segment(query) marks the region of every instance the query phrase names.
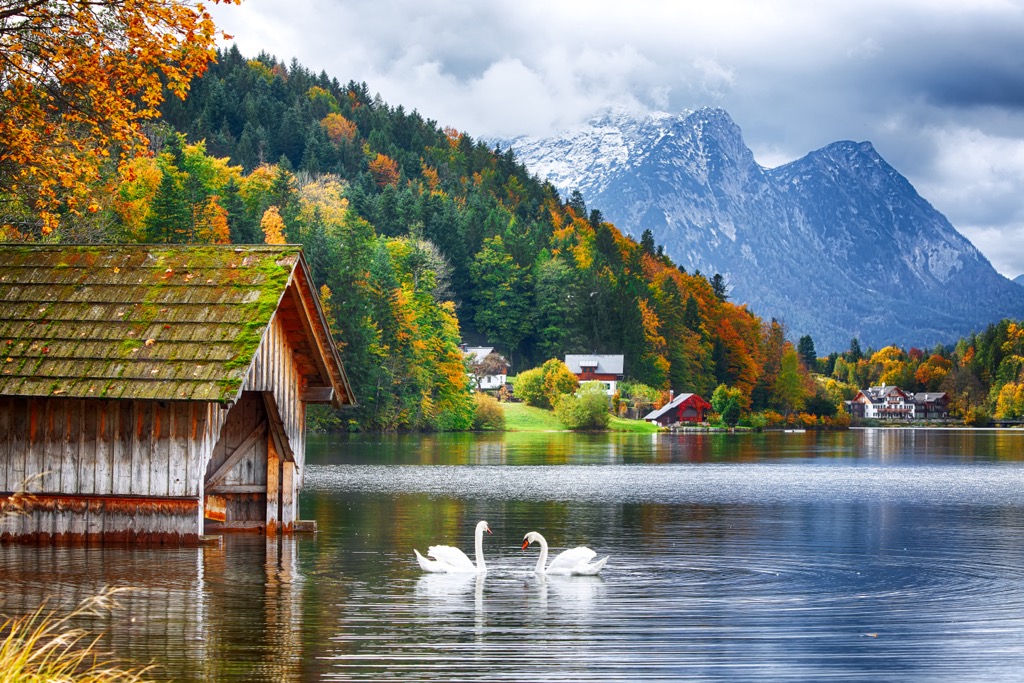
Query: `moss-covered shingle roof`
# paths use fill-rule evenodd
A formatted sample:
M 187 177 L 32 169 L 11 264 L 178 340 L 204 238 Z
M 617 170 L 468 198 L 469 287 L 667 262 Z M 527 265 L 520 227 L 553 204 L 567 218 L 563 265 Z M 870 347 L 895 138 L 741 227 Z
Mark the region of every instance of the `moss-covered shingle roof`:
M 236 247 L 184 245 L 50 246 L 0 245 L 0 395 L 56 396 L 134 399 L 228 401 L 235 399 L 251 361 L 301 254 L 298 245 Z

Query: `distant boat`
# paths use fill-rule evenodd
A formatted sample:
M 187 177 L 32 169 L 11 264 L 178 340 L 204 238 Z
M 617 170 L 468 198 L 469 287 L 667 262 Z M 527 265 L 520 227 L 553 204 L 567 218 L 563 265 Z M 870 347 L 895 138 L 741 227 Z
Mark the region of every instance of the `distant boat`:
M 803 433 L 807 431 L 804 429 L 784 429 L 786 430 L 782 430 L 786 433 Z

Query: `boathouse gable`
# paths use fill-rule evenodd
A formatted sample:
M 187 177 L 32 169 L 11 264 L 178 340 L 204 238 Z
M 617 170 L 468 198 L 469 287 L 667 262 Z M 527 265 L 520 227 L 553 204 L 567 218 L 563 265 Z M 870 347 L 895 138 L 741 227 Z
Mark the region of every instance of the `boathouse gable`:
M 207 531 L 231 528 L 289 531 L 297 516 L 297 496 L 304 470 L 306 403 L 327 402 L 337 406 L 353 403 L 351 390 L 299 246 L 38 246 L 0 246 L 0 501 L 11 513 L 0 518 L 0 538 L 191 541 Z

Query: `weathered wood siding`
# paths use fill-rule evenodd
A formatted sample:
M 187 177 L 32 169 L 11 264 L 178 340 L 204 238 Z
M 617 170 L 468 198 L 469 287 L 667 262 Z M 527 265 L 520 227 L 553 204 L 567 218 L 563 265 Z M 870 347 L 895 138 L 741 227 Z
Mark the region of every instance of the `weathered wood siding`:
M 300 400 L 305 386 L 305 380 L 300 372 L 292 349 L 288 343 L 285 330 L 278 315 L 274 315 L 244 384 L 246 389 L 265 392 L 272 398 L 291 452 L 291 461 L 283 464 L 290 472 L 280 477 L 282 509 L 279 521 L 287 532 L 297 517 L 298 492 L 301 487 L 304 473 L 305 433 L 305 403 Z M 279 454 L 284 458 L 287 454 Z
M 300 462 L 305 453 L 305 405 L 300 399 L 306 382 L 298 370 L 294 354 L 287 341 L 286 334 L 278 316 L 274 315 L 268 328 L 264 339 L 258 350 L 243 386 L 247 390 L 267 392 L 272 395 L 285 432 L 300 469 L 304 463 Z
M 213 404 L 203 403 L 12 397 L 0 395 L 0 492 L 58 493 L 74 495 L 115 495 L 153 497 L 199 497 L 206 458 L 219 431 L 221 410 Z
M 267 414 L 262 393 L 248 391 L 243 393 L 238 402 L 229 410 L 205 472 L 206 492 L 222 496 L 226 502 L 225 526 L 229 528 L 237 522 L 264 522 L 266 513 L 267 455 Z M 227 464 L 228 468 L 215 481 L 211 481 Z
M 27 537 L 41 542 L 76 537 L 117 541 L 143 540 L 143 532 L 156 541 L 197 537 L 201 530 L 200 499 L 204 466 L 224 418 L 223 410 L 213 403 L 17 397 L 0 396 L 0 494 L 18 513 L 0 518 L 0 537 Z

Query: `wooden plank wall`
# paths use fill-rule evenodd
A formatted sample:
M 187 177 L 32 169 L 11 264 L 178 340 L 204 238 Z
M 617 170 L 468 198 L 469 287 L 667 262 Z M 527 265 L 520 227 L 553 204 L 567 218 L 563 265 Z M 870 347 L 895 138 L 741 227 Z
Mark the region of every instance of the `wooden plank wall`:
M 199 497 L 205 459 L 204 452 L 212 441 L 209 431 L 220 420 L 209 403 L 126 401 L 91 399 L 34 398 L 0 396 L 0 492 L 58 493 L 77 495 L 119 495 L 153 497 Z
M 287 513 L 282 511 L 281 523 L 289 526 L 297 513 L 297 507 L 292 501 L 297 501 L 303 474 L 305 447 L 305 404 L 300 400 L 303 387 L 303 378 L 299 372 L 292 349 L 288 344 L 285 330 L 276 315 L 271 321 L 264 339 L 257 353 L 244 385 L 246 389 L 270 393 L 275 402 L 295 460 L 294 465 L 290 465 L 294 470 L 285 480 L 291 488 L 282 494 L 289 504 Z
M 305 405 L 300 399 L 303 388 L 304 380 L 299 371 L 291 348 L 288 344 L 286 334 L 278 317 L 274 316 L 269 325 L 263 342 L 258 350 L 252 366 L 244 383 L 244 388 L 248 390 L 268 392 L 272 394 L 292 449 L 298 459 L 304 454 L 305 414 Z
M 140 544 L 189 544 L 198 542 L 200 530 L 197 523 L 200 505 L 198 499 L 167 498 L 159 499 L 130 496 L 82 496 L 37 493 L 0 496 L 0 506 L 5 510 L 0 519 L 0 541 L 16 541 L 40 544 L 82 544 L 95 545 L 109 543 Z
M 211 403 L 128 401 L 97 399 L 37 398 L 0 396 L 0 495 L 21 512 L 0 521 L 0 536 L 33 539 L 39 542 L 72 540 L 125 542 L 191 540 L 199 536 L 202 512 L 199 503 L 202 487 L 203 468 L 223 418 L 222 409 Z M 11 499 L 12 492 L 25 494 Z

